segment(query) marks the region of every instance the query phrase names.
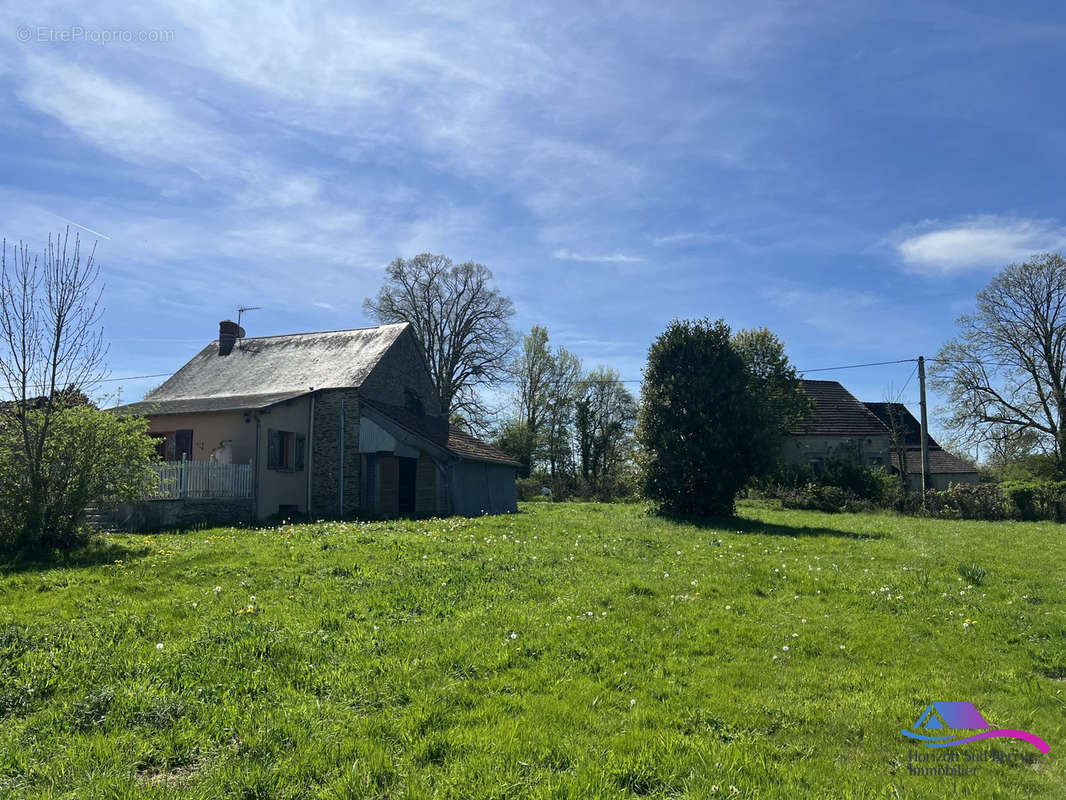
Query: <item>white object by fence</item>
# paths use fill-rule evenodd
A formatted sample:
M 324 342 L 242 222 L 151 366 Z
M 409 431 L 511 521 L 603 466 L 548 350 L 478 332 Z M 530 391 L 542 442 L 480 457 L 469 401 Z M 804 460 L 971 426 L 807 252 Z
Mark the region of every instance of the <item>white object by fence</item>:
M 152 465 L 159 478 L 158 486 L 149 499 L 210 499 L 253 498 L 253 464 L 223 464 L 208 462 L 185 461 Z

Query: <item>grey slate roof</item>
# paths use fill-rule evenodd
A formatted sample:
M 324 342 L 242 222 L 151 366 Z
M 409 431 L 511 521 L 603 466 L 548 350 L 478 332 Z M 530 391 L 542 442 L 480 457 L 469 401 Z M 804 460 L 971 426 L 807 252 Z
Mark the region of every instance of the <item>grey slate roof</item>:
M 407 327 L 407 322 L 360 329 L 245 338 L 226 356 L 219 356 L 217 341 L 210 343 L 162 385 L 148 393 L 143 401 L 118 408 L 134 413 L 168 414 L 260 408 L 319 389 L 359 387 L 383 355 Z
M 813 411 L 790 433 L 797 435 L 841 436 L 852 437 L 888 435 L 888 429 L 870 410 L 853 396 L 839 382 L 833 381 L 803 379 L 800 384 L 813 403 Z

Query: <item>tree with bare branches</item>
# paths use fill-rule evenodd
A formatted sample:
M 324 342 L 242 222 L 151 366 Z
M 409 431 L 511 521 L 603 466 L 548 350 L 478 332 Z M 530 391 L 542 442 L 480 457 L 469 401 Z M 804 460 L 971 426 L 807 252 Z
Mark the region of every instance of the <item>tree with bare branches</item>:
M 471 261 L 456 265 L 447 256 L 424 253 L 409 259 L 398 258 L 386 267 L 386 280 L 375 299 L 367 298 L 362 306 L 379 323 L 409 322 L 423 345 L 429 369 L 440 395 L 442 411 L 476 422 L 484 419 L 489 410 L 477 393 L 477 388 L 496 384 L 510 375 L 511 353 L 517 339 L 509 323 L 514 314 L 513 302 L 491 285 L 493 277 L 488 267 Z
M 1055 458 L 1061 475 L 1066 475 L 1066 270 L 1066 261 L 1059 253 L 1043 253 L 1021 264 L 1009 265 L 977 295 L 977 312 L 960 317 L 957 322 L 958 335 L 943 347 L 934 363 L 932 385 L 950 396 L 952 411 L 945 421 L 960 442 L 970 445 L 1014 438 L 1023 432 L 1034 435 Z
M 109 494 L 134 496 L 146 490 L 149 477 L 146 467 L 153 446 L 142 421 L 124 421 L 91 407 L 86 394 L 103 379 L 106 349 L 103 343 L 101 293 L 93 250 L 83 259 L 78 236 L 71 242 L 68 232 L 49 240 L 42 262 L 22 241 L 14 249 L 9 263 L 6 239 L 0 257 L 0 380 L 7 397 L 0 414 L 0 538 L 14 547 L 69 546 L 77 543 L 84 521 L 86 504 Z

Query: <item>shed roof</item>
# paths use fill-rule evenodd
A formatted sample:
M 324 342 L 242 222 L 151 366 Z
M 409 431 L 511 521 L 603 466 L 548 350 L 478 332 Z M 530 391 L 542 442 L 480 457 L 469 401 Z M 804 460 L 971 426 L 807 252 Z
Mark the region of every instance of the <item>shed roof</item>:
M 146 400 L 117 407 L 115 410 L 133 415 L 149 415 L 156 416 L 212 412 L 245 411 L 262 409 L 309 393 L 298 391 L 296 392 L 264 393 L 247 395 L 230 395 L 217 397 L 164 400 Z
M 887 435 L 888 429 L 867 407 L 848 392 L 839 382 L 833 381 L 803 379 L 800 384 L 813 403 L 812 412 L 791 432 L 795 435 L 856 436 Z
M 517 467 L 519 463 L 501 451 L 450 424 L 446 418 L 418 414 L 402 406 L 389 405 L 363 398 L 360 402 L 378 411 L 400 426 L 462 458 L 509 465 Z

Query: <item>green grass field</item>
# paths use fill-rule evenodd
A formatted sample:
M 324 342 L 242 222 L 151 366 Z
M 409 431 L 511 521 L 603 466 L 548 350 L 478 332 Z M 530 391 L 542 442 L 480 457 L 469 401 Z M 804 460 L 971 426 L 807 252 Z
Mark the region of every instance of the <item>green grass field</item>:
M 646 797 L 1066 797 L 1066 529 L 1050 524 L 946 522 L 877 515 L 826 515 L 747 505 L 729 526 L 697 527 L 646 517 L 638 506 L 527 504 L 514 516 L 384 523 L 332 523 L 146 536 L 114 535 L 70 566 L 7 568 L 0 577 L 0 797 L 393 798 Z M 899 734 L 933 700 L 970 700 L 994 727 L 1029 729 L 1052 747 L 1032 763 L 980 763 L 973 777 L 911 776 L 907 764 L 912 754 L 937 752 L 913 745 Z M 948 749 L 963 754 L 1037 753 L 1030 745 L 999 739 Z M 980 567 L 962 578 L 961 563 Z

